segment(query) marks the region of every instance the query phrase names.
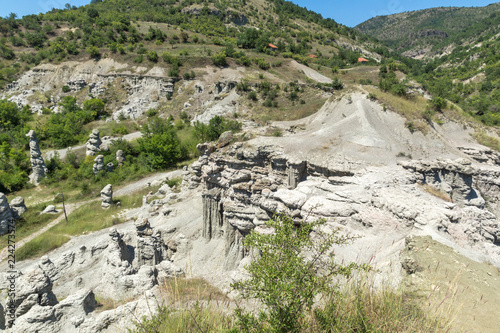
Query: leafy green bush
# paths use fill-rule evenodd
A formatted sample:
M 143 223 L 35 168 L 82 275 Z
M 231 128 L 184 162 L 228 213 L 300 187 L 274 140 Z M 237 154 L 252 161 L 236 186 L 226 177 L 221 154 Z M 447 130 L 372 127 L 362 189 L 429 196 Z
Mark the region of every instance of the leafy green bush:
M 230 130 L 234 132 L 240 131 L 242 124 L 235 120 L 230 120 L 220 116 L 216 116 L 210 120 L 208 125 L 197 121 L 194 125 L 194 135 L 200 140 L 204 142 L 209 141 L 213 141 L 217 140 L 222 133 L 226 131 Z
M 180 141 L 173 125 L 157 117 L 154 117 L 147 122 L 143 127 L 142 131 L 143 137 L 138 139 L 139 149 L 141 152 L 140 160 L 152 170 L 156 170 L 165 169 L 174 165 L 186 155 L 186 152 L 182 152 Z
M 264 328 L 273 332 L 300 332 L 307 327 L 307 323 L 304 319 L 307 311 L 311 309 L 317 296 L 321 294 L 329 295 L 338 288 L 332 281 L 332 277 L 339 275 L 349 278 L 355 269 L 362 269 L 367 270 L 368 266 L 353 263 L 345 264 L 335 263 L 332 247 L 352 242 L 355 237 L 338 235 L 338 230 L 328 233 L 321 228 L 327 220 L 319 220 L 309 223 L 302 223 L 298 228 L 292 217 L 279 215 L 266 222 L 264 225 L 275 232 L 261 233 L 253 231 L 244 238 L 244 245 L 251 249 L 251 253 L 255 253 L 254 259 L 246 268 L 250 277 L 230 285 L 240 292 L 244 298 L 256 298 L 265 306 L 266 310 L 260 310 L 257 320 L 254 314 L 246 313 L 240 308 L 236 313 L 242 332 L 254 332 L 255 329 Z
M 217 53 L 211 57 L 212 61 L 215 66 L 219 66 L 222 67 L 227 65 L 227 61 L 225 52 L 222 51 L 222 52 Z

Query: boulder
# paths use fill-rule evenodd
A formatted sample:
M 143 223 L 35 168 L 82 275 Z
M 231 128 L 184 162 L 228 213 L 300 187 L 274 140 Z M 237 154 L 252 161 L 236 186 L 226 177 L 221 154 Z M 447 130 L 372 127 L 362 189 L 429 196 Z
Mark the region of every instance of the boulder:
M 10 205 L 14 219 L 19 219 L 27 210 L 27 208 L 24 201 L 24 198 L 20 196 L 17 197 L 11 200 Z

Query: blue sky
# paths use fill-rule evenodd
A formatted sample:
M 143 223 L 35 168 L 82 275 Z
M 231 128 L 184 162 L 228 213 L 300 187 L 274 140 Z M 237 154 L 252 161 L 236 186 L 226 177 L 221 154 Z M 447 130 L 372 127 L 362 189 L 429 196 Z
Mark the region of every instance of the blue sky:
M 385 15 L 427 8 L 445 6 L 457 6 L 461 7 L 466 6 L 484 6 L 496 2 L 492 0 L 383 0 L 362 0 L 340 1 L 314 0 L 292 0 L 292 2 L 309 9 L 322 14 L 325 18 L 331 18 L 340 23 L 352 27 L 372 17 L 379 15 Z M 54 8 L 64 8 L 66 3 L 77 6 L 88 4 L 91 0 L 0 0 L 0 16 L 5 17 L 11 12 L 16 13 L 19 17 L 30 14 L 35 14 L 48 11 Z

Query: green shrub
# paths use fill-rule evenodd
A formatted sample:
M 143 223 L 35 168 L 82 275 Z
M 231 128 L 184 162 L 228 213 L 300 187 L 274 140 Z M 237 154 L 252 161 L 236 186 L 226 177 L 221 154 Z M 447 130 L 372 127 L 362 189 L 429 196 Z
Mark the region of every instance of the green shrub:
M 289 216 L 276 216 L 265 224 L 273 233 L 260 233 L 253 231 L 244 238 L 244 245 L 252 250 L 251 253 L 257 254 L 246 268 L 250 278 L 230 284 L 240 292 L 244 298 L 257 298 L 264 306 L 266 310 L 260 310 L 257 319 L 254 314 L 246 313 L 240 308 L 236 313 L 240 326 L 240 331 L 251 332 L 267 324 L 272 332 L 300 332 L 307 329 L 306 313 L 312 308 L 316 297 L 322 294 L 329 295 L 336 290 L 337 286 L 332 283 L 332 277 L 339 275 L 349 278 L 355 269 L 368 269 L 367 266 L 353 263 L 345 264 L 335 263 L 332 247 L 349 243 L 355 238 L 351 236 L 340 236 L 337 229 L 330 233 L 323 231 L 322 227 L 327 220 L 319 220 L 308 223 L 303 223 L 296 227 L 294 219 Z
M 215 66 L 218 66 L 223 67 L 227 65 L 227 61 L 225 52 L 222 51 L 222 52 L 216 54 L 211 57 L 212 61 Z

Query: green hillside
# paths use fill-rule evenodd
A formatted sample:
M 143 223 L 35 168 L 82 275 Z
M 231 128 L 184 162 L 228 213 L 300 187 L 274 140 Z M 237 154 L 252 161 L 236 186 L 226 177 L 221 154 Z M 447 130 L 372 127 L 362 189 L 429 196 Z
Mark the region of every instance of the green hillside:
M 397 51 L 411 55 L 415 55 L 421 50 L 438 52 L 450 45 L 455 46 L 467 42 L 471 42 L 479 37 L 496 34 L 499 29 L 500 18 L 497 14 L 500 9 L 500 2 L 484 7 L 439 7 L 385 16 L 378 16 L 364 22 L 355 27 L 356 30 L 376 38 Z

